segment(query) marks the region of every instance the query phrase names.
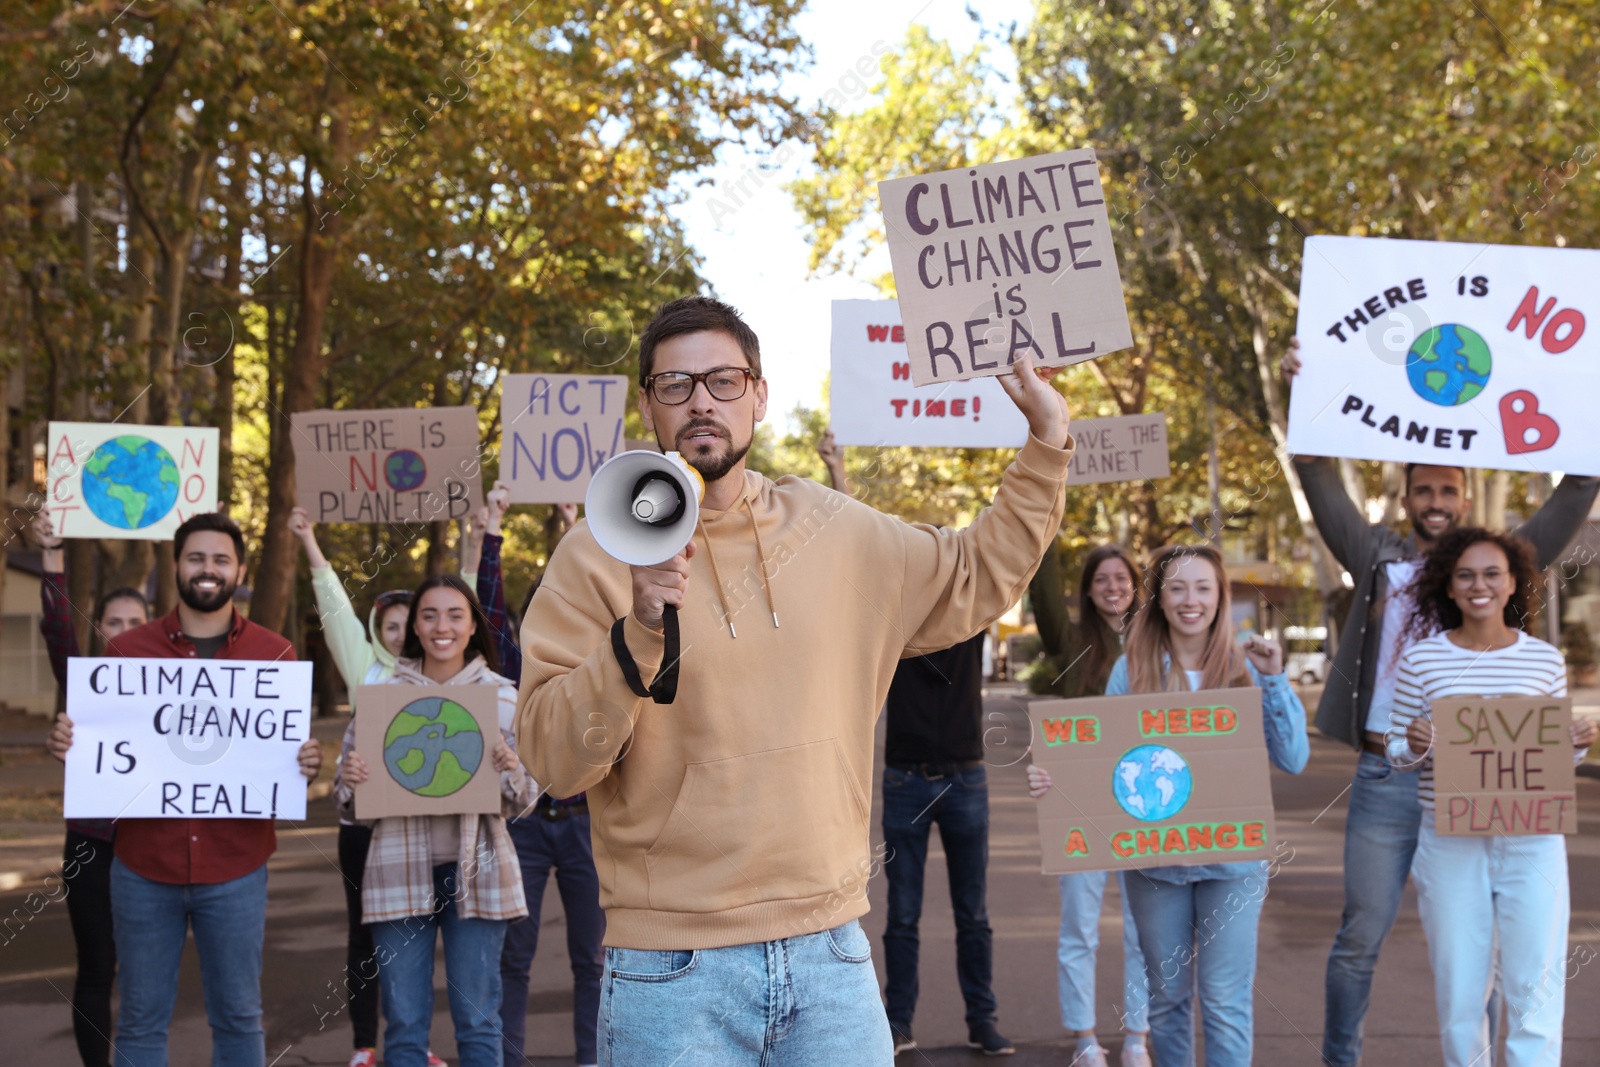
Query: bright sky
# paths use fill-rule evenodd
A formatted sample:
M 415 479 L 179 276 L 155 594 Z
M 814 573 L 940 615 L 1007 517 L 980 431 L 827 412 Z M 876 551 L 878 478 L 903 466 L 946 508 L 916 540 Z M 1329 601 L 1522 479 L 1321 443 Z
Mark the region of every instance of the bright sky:
M 677 213 L 718 297 L 735 305 L 761 338 L 764 370 L 770 382 L 769 424 L 783 433 L 789 412 L 798 404 L 814 407 L 822 402 L 829 360 L 830 302 L 835 299 L 877 298 L 877 290 L 867 279 L 889 270 L 885 252 L 857 277 L 830 274 L 808 278 L 805 228 L 783 185 L 812 167 L 811 147 L 791 141 L 787 164 L 761 171 L 780 150 L 753 152 L 737 145 L 723 149 L 716 166 L 704 174 L 712 184 L 692 188 Z M 870 84 L 878 78 L 857 79 L 854 68 L 859 59 L 900 48 L 908 26 L 916 21 L 961 52 L 973 47 L 981 30 L 968 16 L 966 0 L 814 0 L 796 23 L 800 36 L 814 47 L 815 61 L 803 75 L 789 79 L 784 87 L 798 95 L 804 108 L 813 111 L 824 94 L 836 89 L 849 100 L 868 102 L 862 80 Z M 984 27 L 990 30 L 1031 17 L 1032 0 L 983 0 Z M 991 46 L 991 62 L 1009 66 L 1009 49 Z M 741 203 L 731 215 L 720 207 L 713 219 L 712 199 L 730 204 Z M 732 189 L 743 178 L 745 196 Z

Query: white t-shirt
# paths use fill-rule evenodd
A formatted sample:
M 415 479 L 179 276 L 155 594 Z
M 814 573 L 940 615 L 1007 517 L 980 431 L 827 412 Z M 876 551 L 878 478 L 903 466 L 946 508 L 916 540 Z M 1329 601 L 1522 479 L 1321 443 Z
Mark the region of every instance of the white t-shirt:
M 1390 731 L 1400 657 L 1404 650 L 1400 646 L 1401 636 L 1414 605 L 1413 598 L 1405 593 L 1421 566 L 1421 560 L 1390 561 L 1385 565 L 1388 587 L 1379 636 L 1379 654 L 1372 698 L 1365 727 L 1367 731 L 1383 734 Z
M 1186 678 L 1190 689 L 1194 691 L 1198 691 L 1202 689 L 1203 672 L 1198 670 L 1193 670 L 1185 669 Z

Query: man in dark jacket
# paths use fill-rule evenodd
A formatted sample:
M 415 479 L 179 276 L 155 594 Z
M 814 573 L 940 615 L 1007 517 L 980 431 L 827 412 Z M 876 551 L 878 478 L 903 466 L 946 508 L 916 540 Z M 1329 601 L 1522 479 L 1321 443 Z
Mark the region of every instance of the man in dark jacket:
M 996 1003 L 992 990 L 992 933 L 986 910 L 988 795 L 981 726 L 983 632 L 949 649 L 900 661 L 886 699 L 885 769 L 882 778 L 885 869 L 888 882 L 888 915 L 884 937 L 887 1011 L 897 1052 L 917 1047 L 910 1030 L 918 993 L 919 923 L 923 900 L 924 872 L 931 829 L 937 823 L 945 857 L 956 930 L 957 978 L 964 998 L 971 1045 L 991 1055 L 1010 1053 L 1014 1048 L 995 1028 Z
M 168 1028 L 176 1000 L 180 962 L 188 930 L 193 930 L 212 1035 L 214 1061 L 244 1067 L 265 1065 L 260 989 L 267 891 L 267 861 L 277 846 L 271 819 L 189 818 L 119 819 L 111 875 L 113 923 L 121 996 L 116 1062 L 133 1067 L 166 1067 Z M 241 617 L 233 608 L 233 593 L 244 574 L 244 542 L 238 526 L 222 514 L 208 513 L 192 516 L 175 531 L 173 541 L 179 604 L 170 614 L 112 638 L 105 652 L 111 657 L 294 660 L 294 648 L 281 636 Z M 61 715 L 48 738 L 49 750 L 63 761 L 72 741 L 72 720 Z M 312 738 L 300 746 L 299 765 L 306 778 L 315 778 L 321 766 L 320 744 Z
M 1314 721 L 1320 732 L 1351 745 L 1359 755 L 1349 796 L 1344 853 L 1345 908 L 1327 967 L 1323 1059 L 1332 1066 L 1346 1067 L 1360 1062 L 1362 1030 L 1379 951 L 1395 920 L 1416 847 L 1421 811 L 1416 794 L 1417 773 L 1394 770 L 1383 756 L 1383 736 L 1389 725 L 1403 628 L 1411 606 L 1402 591 L 1436 542 L 1459 525 L 1469 510 L 1465 470 L 1455 467 L 1407 464 L 1404 505 L 1411 529 L 1406 535 L 1381 524 L 1371 524 L 1344 489 L 1335 459 L 1296 457 L 1295 466 L 1321 537 L 1354 582 L 1354 597 Z M 1600 477 L 1565 477 L 1541 509 L 1513 532 L 1532 543 L 1542 568 L 1557 560 L 1577 535 L 1600 489 Z M 1282 362 L 1285 376 L 1291 379 L 1301 366 L 1297 339 Z

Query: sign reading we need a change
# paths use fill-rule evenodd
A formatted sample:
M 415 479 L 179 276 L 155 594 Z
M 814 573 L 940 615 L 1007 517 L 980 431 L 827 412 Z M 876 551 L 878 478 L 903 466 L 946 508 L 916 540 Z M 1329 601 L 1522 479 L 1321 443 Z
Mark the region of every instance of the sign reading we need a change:
M 1243 687 L 1219 690 L 1034 701 L 1029 704 L 1033 761 L 1051 772 L 1055 787 L 1038 801 L 1038 820 L 1044 873 L 1069 873 L 1169 865 L 1193 865 L 1267 858 L 1277 843 L 1259 689 Z
M 918 385 L 1001 374 L 1026 353 L 1040 366 L 1067 366 L 1132 346 L 1132 340 L 1095 152 L 1086 148 L 878 183 L 913 382 Z
M 48 504 L 57 534 L 64 537 L 167 540 L 189 516 L 217 510 L 218 429 L 51 421 L 47 429 Z
M 482 505 L 482 483 L 477 413 L 471 406 L 356 410 L 319 410 L 292 414 L 297 500 L 315 523 L 383 523 L 452 520 L 469 515 Z
M 125 658 L 73 658 L 68 661 L 67 712 L 73 723 L 73 742 L 65 761 L 64 815 L 69 818 L 305 818 L 307 781 L 299 770 L 298 751 L 311 734 L 312 666 L 308 662 Z
M 843 445 L 932 447 L 1021 448 L 1028 436 L 1027 420 L 994 378 L 950 381 L 919 388 L 911 379 L 911 368 L 899 304 L 893 300 L 834 300 L 832 306 L 830 393 L 830 423 L 837 442 Z
M 1455 697 L 1436 699 L 1430 712 L 1434 726 L 1435 829 L 1438 834 L 1452 836 L 1507 836 L 1556 833 L 1571 834 L 1578 831 L 1574 755 L 1570 734 L 1572 715 L 1569 697 Z
M 1297 329 L 1304 367 L 1292 386 L 1287 447 L 1296 453 L 1497 469 L 1600 474 L 1600 426 L 1593 417 L 1594 399 L 1600 395 L 1600 336 L 1587 332 L 1587 315 L 1596 311 L 1600 272 L 1600 251 L 1348 237 L 1311 237 L 1305 242 Z
M 623 428 L 629 393 L 626 375 L 508 374 L 503 376 L 501 419 L 502 439 L 500 478 L 509 484 L 512 503 L 582 503 L 594 471 L 605 461 L 628 447 Z

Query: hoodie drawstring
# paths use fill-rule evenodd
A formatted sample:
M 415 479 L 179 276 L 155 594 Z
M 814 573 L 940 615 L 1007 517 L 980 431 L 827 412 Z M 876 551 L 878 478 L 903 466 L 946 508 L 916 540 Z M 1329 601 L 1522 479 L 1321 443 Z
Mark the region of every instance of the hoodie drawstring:
M 767 572 L 766 557 L 761 541 L 758 524 L 747 497 L 742 499 L 756 543 L 761 581 L 775 628 L 780 628 L 772 589 Z M 732 638 L 737 639 L 737 633 L 727 601 L 725 588 L 721 580 L 711 539 L 705 529 L 702 516 L 698 525 L 699 531 L 705 543 L 708 557 L 724 618 L 727 620 Z

